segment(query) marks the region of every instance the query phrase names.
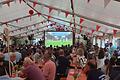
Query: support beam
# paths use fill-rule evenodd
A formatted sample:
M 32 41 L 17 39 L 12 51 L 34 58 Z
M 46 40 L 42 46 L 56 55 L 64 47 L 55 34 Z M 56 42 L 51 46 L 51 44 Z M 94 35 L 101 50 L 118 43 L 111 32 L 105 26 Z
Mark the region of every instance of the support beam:
M 48 25 L 41 27 L 34 29 L 29 30 L 21 33 L 20 34 L 12 35 L 15 36 L 20 35 L 25 33 L 33 31 L 44 28 L 51 25 L 50 23 L 49 25 Z M 53 22 L 52 24 L 54 24 Z
M 99 20 L 98 20 L 91 18 L 90 18 L 86 16 L 75 13 L 69 12 L 68 10 L 69 14 L 73 15 L 74 13 L 75 16 L 83 18 L 91 21 L 99 23 L 104 25 L 111 26 L 111 27 L 120 29 L 120 26 L 118 25 L 117 25 L 110 23 Z M 67 11 L 62 9 L 61 9 L 47 5 L 39 2 L 36 3 L 38 4 L 46 7 L 50 7 L 55 10 L 60 11 L 65 13 Z M 35 1 L 33 0 L 28 0 L 33 3 Z
M 9 32 L 12 32 L 22 29 L 33 26 L 39 24 L 43 22 L 47 22 L 47 20 L 45 21 L 44 19 L 43 21 L 30 25 L 29 25 L 22 27 L 16 29 Z M 3 33 L 0 34 L 1 36 Z
M 6 24 L 7 22 L 7 24 L 12 22 L 18 20 L 30 17 L 30 16 L 30 15 L 28 15 L 14 19 L 4 22 L 0 22 L 0 25 Z M 38 14 L 36 13 L 32 15 L 31 16 L 34 16 Z
M 3 5 L 8 3 L 9 2 L 13 2 L 15 0 L 8 0 L 0 2 L 0 4 L 2 4 Z

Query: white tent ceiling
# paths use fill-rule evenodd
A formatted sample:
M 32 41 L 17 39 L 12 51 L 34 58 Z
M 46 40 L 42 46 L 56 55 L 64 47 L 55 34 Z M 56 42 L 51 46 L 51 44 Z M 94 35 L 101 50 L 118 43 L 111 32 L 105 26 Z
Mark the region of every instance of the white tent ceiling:
M 58 24 L 65 25 L 65 27 L 69 28 L 70 31 L 72 26 L 73 27 L 75 26 L 72 24 L 70 28 L 70 23 L 75 23 L 74 22 L 72 15 L 71 3 L 70 1 L 72 0 L 21 0 L 22 1 L 20 5 L 20 0 L 1 0 L 0 1 L 0 21 L 1 25 L 0 29 L 0 33 L 2 33 L 5 26 L 6 26 L 6 22 L 11 32 L 11 36 L 19 36 L 17 35 L 25 36 L 31 34 L 36 34 L 36 35 L 40 33 L 44 30 L 48 29 L 48 27 L 46 25 L 52 24 L 47 22 L 48 17 L 46 16 L 51 16 L 51 18 L 49 19 L 51 22 L 55 22 Z M 96 25 L 102 26 L 101 27 L 99 31 L 94 33 L 94 34 L 98 35 L 102 35 L 103 33 L 107 33 L 111 34 L 113 33 L 113 29 L 118 30 L 120 29 L 120 15 L 119 17 L 120 11 L 120 2 L 119 2 L 112 0 L 111 1 L 107 6 L 108 7 L 104 8 L 104 0 L 92 0 L 88 3 L 87 4 L 87 0 L 73 0 L 75 18 L 75 22 L 77 30 L 79 33 L 80 26 L 79 21 L 80 23 L 80 18 L 83 18 L 85 21 L 80 25 L 84 27 L 83 32 L 83 33 L 87 32 L 91 32 L 92 29 L 96 30 Z M 29 10 L 33 10 L 34 11 L 34 15 L 33 15 L 30 20 L 29 14 Z M 33 2 L 37 1 L 37 3 L 35 7 L 33 7 Z M 69 14 L 66 18 L 65 15 L 66 11 L 70 13 Z M 5 3 L 7 2 L 10 1 L 10 6 L 9 6 Z M 41 13 L 40 18 L 37 14 L 38 12 Z M 52 8 L 52 10 L 49 14 L 49 8 Z M 41 23 L 39 22 L 43 22 L 43 24 Z

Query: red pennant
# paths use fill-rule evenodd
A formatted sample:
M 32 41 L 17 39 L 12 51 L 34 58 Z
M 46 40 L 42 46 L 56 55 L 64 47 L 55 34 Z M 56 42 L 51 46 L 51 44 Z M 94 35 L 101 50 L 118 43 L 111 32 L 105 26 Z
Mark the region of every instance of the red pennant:
M 82 32 L 82 28 L 84 27 L 80 26 L 80 34 Z
M 97 25 L 96 26 L 96 31 L 100 31 L 99 30 L 101 26 Z
M 95 31 L 94 28 L 93 30 L 92 28 L 92 35 Z
M 51 17 L 52 16 L 48 16 L 48 21 Z
M 113 36 L 116 37 L 117 30 L 113 30 Z
M 33 7 L 35 7 L 37 3 L 35 0 L 33 3 Z
M 66 18 L 69 14 L 69 12 L 66 11 L 65 14 Z
M 85 20 L 82 18 L 80 18 L 80 24 Z
M 40 15 L 42 14 L 38 12 L 39 13 L 37 13 L 39 17 Z
M 90 35 L 89 31 L 87 34 L 88 35 Z
M 49 12 L 50 14 L 53 9 L 50 7 L 49 8 Z

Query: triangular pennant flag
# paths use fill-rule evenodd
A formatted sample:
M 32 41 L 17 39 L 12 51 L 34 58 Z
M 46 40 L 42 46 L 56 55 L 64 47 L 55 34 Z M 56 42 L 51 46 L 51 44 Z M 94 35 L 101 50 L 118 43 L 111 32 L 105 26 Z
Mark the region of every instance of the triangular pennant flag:
M 34 27 L 36 27 L 36 24 L 34 24 Z
M 104 7 L 105 7 L 109 4 L 111 0 L 104 0 Z
M 37 3 L 35 0 L 33 3 L 33 7 L 35 7 Z
M 84 27 L 80 26 L 80 34 L 82 32 L 82 28 Z
M 87 0 L 88 4 L 90 1 L 91 0 Z
M 94 29 L 90 30 L 92 31 L 92 35 L 95 31 Z
M 85 20 L 82 18 L 80 18 L 80 24 Z
M 43 24 L 43 20 L 41 23 Z
M 50 12 L 54 9 L 50 7 L 49 7 L 49 13 L 52 13 Z
M 48 16 L 48 21 L 51 17 L 52 16 Z
M 97 25 L 96 26 L 96 31 L 100 31 L 99 30 L 101 26 Z
M 7 22 L 3 23 L 8 27 L 8 23 Z
M 72 23 L 71 21 L 70 24 L 70 28 L 72 24 Z
M 10 7 L 10 1 L 6 1 L 8 2 L 5 4 L 9 5 L 7 6 Z
M 42 14 L 38 12 L 39 13 L 37 13 L 39 17 L 40 15 Z
M 65 17 L 67 17 L 69 14 L 70 13 L 66 11 L 65 13 Z
M 16 19 L 16 23 L 18 23 L 18 19 Z
M 116 37 L 117 30 L 113 30 L 113 36 Z
M 20 5 L 22 1 L 23 0 L 19 0 Z

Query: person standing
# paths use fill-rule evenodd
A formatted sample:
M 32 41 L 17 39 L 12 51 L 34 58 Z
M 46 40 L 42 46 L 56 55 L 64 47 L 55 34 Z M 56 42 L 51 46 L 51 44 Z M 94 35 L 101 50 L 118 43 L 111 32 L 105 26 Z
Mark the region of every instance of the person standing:
M 49 50 L 45 50 L 44 57 L 44 62 L 43 69 L 43 73 L 44 75 L 46 80 L 54 80 L 55 79 L 56 71 L 56 67 L 55 63 L 51 60 L 51 53 L 50 55 Z

